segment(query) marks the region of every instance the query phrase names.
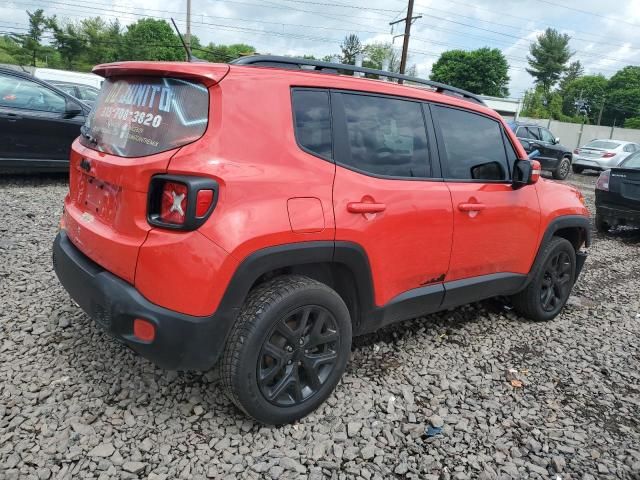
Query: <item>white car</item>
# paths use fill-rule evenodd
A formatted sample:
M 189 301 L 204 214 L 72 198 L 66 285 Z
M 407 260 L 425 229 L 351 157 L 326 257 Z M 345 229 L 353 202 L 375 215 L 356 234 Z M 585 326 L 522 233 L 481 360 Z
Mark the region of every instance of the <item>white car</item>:
M 633 153 L 640 150 L 640 145 L 636 143 L 632 142 L 607 139 L 595 139 L 585 145 L 574 150 L 573 155 L 572 168 L 574 173 L 580 173 L 586 169 L 601 171 L 617 166 L 620 163 L 628 156 Z

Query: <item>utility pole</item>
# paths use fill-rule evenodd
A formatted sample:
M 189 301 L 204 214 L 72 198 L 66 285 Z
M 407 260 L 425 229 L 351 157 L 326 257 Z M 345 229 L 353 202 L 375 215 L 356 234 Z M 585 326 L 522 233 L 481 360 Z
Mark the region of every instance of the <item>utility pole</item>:
M 391 26 L 398 23 L 405 22 L 405 30 L 403 35 L 397 35 L 399 36 L 403 36 L 403 46 L 401 56 L 400 70 L 400 74 L 404 74 L 406 69 L 406 65 L 408 52 L 409 41 L 411 26 L 414 20 L 421 18 L 421 16 L 414 17 L 413 14 L 414 0 L 408 0 L 407 15 L 404 19 L 401 19 L 390 23 Z M 398 83 L 403 83 L 403 81 L 399 79 Z
M 185 42 L 188 50 L 187 57 L 187 61 L 190 61 L 189 54 L 191 51 L 191 0 L 187 0 L 187 8 L 186 29 Z
M 603 109 L 605 102 L 605 100 L 604 97 L 600 106 L 597 123 L 598 127 L 599 125 L 600 127 L 603 110 Z

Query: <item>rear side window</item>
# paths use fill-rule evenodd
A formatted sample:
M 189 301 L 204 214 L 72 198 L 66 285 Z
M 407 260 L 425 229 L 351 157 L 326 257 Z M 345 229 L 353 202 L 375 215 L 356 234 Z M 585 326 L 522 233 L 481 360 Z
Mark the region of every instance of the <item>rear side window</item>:
M 462 110 L 438 106 L 434 108 L 437 121 L 441 134 L 443 145 L 438 144 L 445 160 L 445 178 L 463 180 L 491 180 L 496 181 L 508 179 L 508 164 L 506 159 L 505 148 L 501 126 L 498 122 L 484 116 Z
M 294 90 L 292 94 L 294 115 L 295 132 L 296 138 L 300 146 L 311 153 L 329 159 L 332 157 L 332 140 L 331 121 L 329 95 L 329 91 L 309 90 Z
M 536 127 L 527 127 L 527 130 L 529 134 L 529 138 L 536 140 L 541 140 L 540 129 Z
M 383 97 L 342 93 L 347 134 L 347 149 L 338 161 L 348 166 L 364 172 L 376 175 L 396 177 L 421 178 L 429 177 L 431 173 L 427 137 L 421 104 L 417 102 Z
M 81 143 L 89 148 L 124 157 L 134 157 L 145 156 L 172 149 L 189 143 L 201 137 L 207 128 L 209 104 L 208 89 L 198 82 L 177 78 L 128 76 L 109 78 L 104 82 L 95 106 L 82 130 Z

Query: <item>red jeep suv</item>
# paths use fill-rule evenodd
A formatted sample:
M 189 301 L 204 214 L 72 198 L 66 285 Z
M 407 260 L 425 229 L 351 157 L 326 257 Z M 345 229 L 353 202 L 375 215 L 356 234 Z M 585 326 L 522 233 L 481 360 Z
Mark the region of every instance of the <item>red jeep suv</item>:
M 353 336 L 371 332 L 388 324 L 496 296 L 510 296 L 517 311 L 533 320 L 551 320 L 562 310 L 586 257 L 581 247 L 590 245 L 589 218 L 580 192 L 569 186 L 539 178 L 539 163 L 528 160 L 518 140 L 499 115 L 471 93 L 429 81 L 364 68 L 283 57 L 252 56 L 232 64 L 129 62 L 99 65 L 93 70 L 106 78 L 96 105 L 71 150 L 69 191 L 52 255 L 56 274 L 70 295 L 103 329 L 146 358 L 167 369 L 208 369 L 218 364 L 224 389 L 239 408 L 262 423 L 289 423 L 311 412 L 329 396 L 346 368 Z

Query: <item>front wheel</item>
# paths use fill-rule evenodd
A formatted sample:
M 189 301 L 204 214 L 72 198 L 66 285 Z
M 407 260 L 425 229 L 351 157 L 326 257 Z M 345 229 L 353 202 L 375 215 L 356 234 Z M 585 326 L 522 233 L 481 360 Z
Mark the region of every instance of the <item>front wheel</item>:
M 566 239 L 559 237 L 553 237 L 543 248 L 533 267 L 531 281 L 525 289 L 512 297 L 514 308 L 524 317 L 537 321 L 546 321 L 555 318 L 559 313 L 568 299 L 575 279 L 576 263 L 576 253 L 572 244 Z
M 278 425 L 292 422 L 312 412 L 330 395 L 344 372 L 350 353 L 352 332 L 349 311 L 341 297 L 326 285 L 304 276 L 290 275 L 276 278 L 257 287 L 251 291 L 228 338 L 220 368 L 222 383 L 229 397 L 239 408 L 259 422 Z
M 571 167 L 571 163 L 569 158 L 565 157 L 560 160 L 560 162 L 557 167 L 553 172 L 553 178 L 559 180 L 565 180 L 569 173 Z

